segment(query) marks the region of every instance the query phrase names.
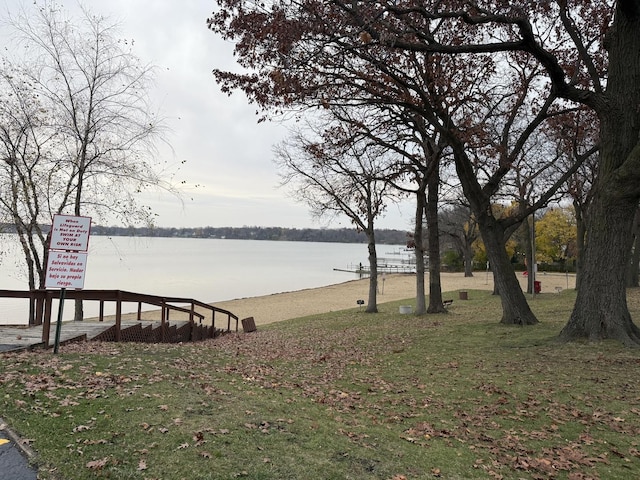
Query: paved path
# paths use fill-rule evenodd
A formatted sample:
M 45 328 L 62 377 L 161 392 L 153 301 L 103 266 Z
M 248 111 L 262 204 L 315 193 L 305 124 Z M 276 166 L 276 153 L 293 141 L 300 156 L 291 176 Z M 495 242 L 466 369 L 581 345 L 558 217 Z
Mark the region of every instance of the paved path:
M 30 466 L 28 458 L 29 450 L 25 448 L 20 444 L 20 440 L 13 432 L 9 430 L 5 423 L 0 418 L 0 477 L 4 480 L 37 480 L 37 471 L 34 467 Z

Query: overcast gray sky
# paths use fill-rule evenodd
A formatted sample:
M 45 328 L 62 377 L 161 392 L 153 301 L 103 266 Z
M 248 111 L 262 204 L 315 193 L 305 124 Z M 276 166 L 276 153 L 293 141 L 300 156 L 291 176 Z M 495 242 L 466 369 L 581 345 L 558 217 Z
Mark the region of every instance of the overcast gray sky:
M 207 29 L 205 21 L 215 7 L 212 0 L 84 0 L 84 4 L 94 13 L 102 13 L 120 22 L 123 37 L 134 40 L 134 52 L 143 62 L 157 65 L 157 83 L 151 93 L 162 113 L 166 117 L 171 132 L 168 139 L 174 151 L 166 149 L 161 152 L 167 162 L 177 164 L 186 160 L 176 178 L 201 187 L 184 189 L 183 202 L 168 194 L 149 194 L 145 199 L 159 216 L 156 222 L 159 226 L 193 227 L 204 226 L 277 226 L 299 228 L 328 226 L 326 221 L 320 222 L 311 218 L 305 205 L 294 202 L 278 184 L 277 170 L 272 160 L 272 147 L 286 136 L 286 127 L 271 123 L 258 124 L 254 106 L 249 105 L 241 91 L 229 96 L 221 93 L 211 74 L 213 68 L 237 69 L 232 54 L 233 45 L 223 42 Z M 390 206 L 387 216 L 378 222 L 380 228 L 410 229 L 412 215 L 409 208 Z M 1 0 L 11 12 L 20 4 L 29 5 L 33 1 Z M 349 226 L 349 222 L 344 218 L 331 221 L 329 227 Z M 58 0 L 72 11 L 78 4 L 76 0 Z

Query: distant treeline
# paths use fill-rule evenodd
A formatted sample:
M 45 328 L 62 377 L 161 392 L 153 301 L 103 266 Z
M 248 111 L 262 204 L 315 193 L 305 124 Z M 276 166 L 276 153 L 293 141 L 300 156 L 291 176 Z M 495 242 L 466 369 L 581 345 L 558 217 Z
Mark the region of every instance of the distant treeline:
M 272 227 L 213 227 L 191 228 L 165 228 L 161 227 L 147 228 L 135 228 L 92 226 L 91 235 L 136 236 L 196 238 L 238 239 L 282 241 L 326 242 L 347 243 L 366 243 L 367 239 L 365 234 L 354 229 L 349 228 L 331 229 L 303 229 Z M 376 232 L 376 242 L 380 244 L 406 244 L 407 232 L 399 230 L 381 230 Z
M 342 243 L 366 243 L 367 239 L 365 234 L 352 228 L 326 229 L 303 229 L 272 227 L 212 227 L 190 228 L 146 227 L 124 227 L 92 225 L 91 230 L 91 235 L 116 236 L 203 238 L 264 240 L 279 241 L 329 242 Z M 407 240 L 407 231 L 386 229 L 376 231 L 376 243 L 381 244 L 406 245 Z M 15 233 L 14 225 L 6 224 L 0 227 L 0 231 L 4 233 Z M 46 227 L 44 232 L 49 232 Z

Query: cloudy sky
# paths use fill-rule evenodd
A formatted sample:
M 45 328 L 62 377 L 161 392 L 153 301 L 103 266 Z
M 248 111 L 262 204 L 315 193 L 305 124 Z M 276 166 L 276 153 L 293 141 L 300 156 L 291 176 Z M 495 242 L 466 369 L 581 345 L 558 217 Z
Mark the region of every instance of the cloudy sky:
M 104 14 L 120 22 L 123 37 L 134 40 L 134 53 L 144 62 L 158 66 L 156 84 L 151 93 L 161 112 L 167 119 L 170 132 L 168 139 L 174 151 L 162 150 L 162 158 L 174 166 L 185 160 L 176 178 L 187 182 L 181 201 L 168 194 L 151 194 L 145 199 L 159 216 L 156 222 L 159 226 L 194 227 L 201 226 L 278 226 L 300 228 L 339 227 L 350 226 L 345 219 L 334 219 L 330 224 L 311 218 L 305 205 L 294 202 L 283 188 L 278 187 L 279 180 L 273 160 L 272 147 L 286 136 L 286 128 L 282 125 L 257 122 L 255 110 L 240 91 L 230 97 L 221 93 L 211 74 L 213 68 L 237 69 L 232 56 L 233 45 L 223 42 L 207 29 L 205 21 L 216 5 L 209 0 L 85 0 L 84 4 L 93 12 Z M 410 208 L 399 209 L 391 205 L 387 216 L 378 222 L 380 228 L 409 229 L 411 224 Z M 14 11 L 17 5 L 30 5 L 33 1 L 1 0 L 5 10 Z M 78 8 L 76 0 L 59 0 L 69 9 Z

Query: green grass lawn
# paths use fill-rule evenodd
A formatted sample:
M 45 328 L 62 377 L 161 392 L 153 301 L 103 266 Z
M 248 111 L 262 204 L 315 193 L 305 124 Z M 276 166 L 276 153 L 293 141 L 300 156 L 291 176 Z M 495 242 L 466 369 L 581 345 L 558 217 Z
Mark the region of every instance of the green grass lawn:
M 571 291 L 538 295 L 530 302 L 541 323 L 531 327 L 500 326 L 500 300 L 487 292 L 469 291 L 469 301 L 456 300 L 447 314 L 418 317 L 397 314 L 400 302 L 381 305 L 379 314 L 367 314 L 356 309 L 272 324 L 250 334 L 233 334 L 209 342 L 183 345 L 111 344 L 88 343 L 62 347 L 59 355 L 41 351 L 3 355 L 0 367 L 1 416 L 35 448 L 42 478 L 63 479 L 351 479 L 618 479 L 640 478 L 640 352 L 609 342 L 594 344 L 559 344 L 555 338 L 568 318 L 576 294 Z M 640 292 L 629 291 L 632 313 L 637 320 Z

